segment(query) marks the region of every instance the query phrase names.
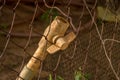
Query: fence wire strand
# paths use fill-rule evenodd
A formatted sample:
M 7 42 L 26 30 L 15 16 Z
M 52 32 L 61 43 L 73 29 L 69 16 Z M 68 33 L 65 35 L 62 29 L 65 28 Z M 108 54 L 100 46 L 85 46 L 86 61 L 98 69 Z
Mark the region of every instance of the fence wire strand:
M 20 77 L 19 75 L 24 66 L 29 60 L 32 57 L 41 61 L 41 66 L 38 72 L 38 73 L 33 80 L 49 80 L 49 75 L 52 74 L 52 77 L 56 80 L 58 76 L 60 76 L 66 80 L 74 80 L 76 70 L 78 71 L 80 70 L 83 75 L 90 73 L 91 75 L 90 79 L 87 80 L 120 80 L 120 55 L 119 57 L 120 49 L 119 51 L 120 45 L 120 36 L 119 38 L 120 33 L 119 26 L 120 26 L 119 21 L 116 17 L 116 22 L 106 22 L 103 20 L 101 20 L 101 25 L 97 22 L 97 18 L 96 7 L 98 4 L 99 0 L 92 0 L 94 1 L 86 0 L 78 0 L 74 1 L 70 0 L 64 1 L 65 0 L 60 1 L 54 0 L 50 1 L 44 0 L 16 0 L 18 1 L 13 0 L 7 1 L 9 0 L 1 0 L 0 3 L 0 15 L 1 19 L 0 20 L 2 20 L 3 15 L 9 16 L 6 14 L 4 14 L 5 10 L 8 10 L 8 12 L 12 12 L 12 17 L 10 17 L 11 24 L 9 26 L 8 24 L 1 21 L 0 24 L 0 44 L 1 42 L 0 51 L 0 76 L 3 76 L 0 80 L 14 80 L 18 77 Z M 48 55 L 44 61 L 33 56 L 32 56 L 36 49 L 37 49 L 39 40 L 42 38 L 40 37 L 45 37 L 46 41 L 47 41 L 46 46 L 47 48 L 48 44 L 48 43 L 55 44 L 51 42 L 46 38 L 51 30 L 51 25 L 48 24 L 50 24 L 51 23 L 54 17 L 54 13 L 56 14 L 64 17 L 69 21 L 70 25 L 69 30 L 65 33 L 68 33 L 72 31 L 76 33 L 77 38 L 73 41 L 67 49 L 63 51 L 60 51 L 53 55 L 48 54 Z M 25 11 L 24 9 L 21 9 L 21 5 L 25 5 L 27 6 L 27 16 L 32 18 L 30 19 L 32 20 L 27 20 L 26 16 L 26 14 L 26 13 L 21 13 Z M 43 33 L 45 29 L 48 25 L 50 26 L 46 37 Z M 23 23 L 14 24 L 19 20 L 23 21 Z M 43 19 L 44 20 L 40 19 L 43 14 L 45 19 Z M 58 14 L 54 12 L 54 9 L 57 10 Z M 24 18 L 19 18 L 23 15 L 25 15 Z M 46 50 L 44 50 L 44 55 L 46 55 Z M 22 25 L 24 25 L 27 24 L 26 28 Z M 85 80 L 85 76 L 81 80 Z M 23 19 L 26 19 L 26 20 L 25 23 Z M 32 13 L 32 15 L 28 16 L 28 15 Z M 77 10 L 82 10 L 80 11 L 75 11 Z M 3 20 L 7 21 L 5 18 Z M 50 21 L 47 22 L 46 19 Z M 31 6 L 32 8 L 28 7 Z M 107 5 L 106 10 L 108 7 Z M 106 27 L 109 26 L 111 27 Z

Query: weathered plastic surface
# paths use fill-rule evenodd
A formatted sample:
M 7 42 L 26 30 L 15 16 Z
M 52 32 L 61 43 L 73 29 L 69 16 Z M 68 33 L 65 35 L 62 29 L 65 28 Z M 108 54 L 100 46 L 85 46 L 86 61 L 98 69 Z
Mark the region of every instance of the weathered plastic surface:
M 25 80 L 32 80 L 32 79 L 39 69 L 41 65 L 41 61 L 43 61 L 46 57 L 49 51 L 50 54 L 49 49 L 47 53 L 47 50 L 48 48 L 54 44 L 60 48 L 57 50 L 57 51 L 60 50 L 62 50 L 60 49 L 65 47 L 66 49 L 68 45 L 67 44 L 74 40 L 75 36 L 75 34 L 73 32 L 69 34 L 65 37 L 64 36 L 64 35 L 66 31 L 69 26 L 69 25 L 68 21 L 61 17 L 59 17 L 57 16 L 54 20 L 47 28 L 44 33 L 44 35 L 40 41 L 38 45 L 39 45 L 37 50 L 36 51 L 33 56 L 25 67 L 21 72 L 19 76 L 23 78 Z M 56 36 L 62 37 L 58 39 L 58 42 L 57 40 L 55 44 L 53 41 L 53 38 Z M 55 50 L 54 52 L 53 50 L 51 53 L 57 52 L 55 51 L 56 47 L 55 48 L 55 49 L 53 47 L 50 49 Z M 16 80 L 22 80 L 21 78 L 17 78 Z M 46 38 L 44 37 L 45 35 L 46 37 Z

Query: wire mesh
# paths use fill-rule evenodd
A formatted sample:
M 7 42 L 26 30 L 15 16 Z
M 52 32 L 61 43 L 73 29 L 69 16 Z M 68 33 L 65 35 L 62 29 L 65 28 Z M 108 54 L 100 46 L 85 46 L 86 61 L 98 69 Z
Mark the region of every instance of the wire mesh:
M 49 74 L 52 74 L 53 79 L 56 80 L 56 76 L 60 76 L 66 80 L 74 80 L 75 76 L 75 71 L 79 71 L 80 70 L 82 74 L 89 74 L 90 76 L 88 80 L 119 80 L 120 76 L 120 54 L 119 56 L 120 48 L 120 26 L 119 21 L 113 22 L 106 22 L 101 20 L 99 24 L 98 20 L 99 21 L 96 17 L 96 11 L 95 9 L 97 5 L 97 0 L 93 1 L 89 0 L 75 0 L 77 1 L 68 0 L 64 1 L 64 0 L 60 1 L 54 0 L 49 1 L 41 0 L 16 0 L 18 1 L 12 0 L 1 0 L 0 3 L 0 37 L 0 80 L 15 80 L 16 78 L 20 73 L 23 67 L 29 60 L 30 59 L 37 48 L 38 47 L 38 43 L 41 37 L 44 36 L 43 33 L 47 25 L 51 23 L 54 17 L 53 13 L 55 8 L 59 13 L 59 15 L 64 17 L 69 20 L 70 26 L 70 27 L 67 33 L 70 31 L 74 31 L 76 33 L 77 37 L 70 45 L 66 50 L 62 51 L 60 51 L 52 55 L 49 54 L 43 62 L 41 67 L 37 74 L 33 80 L 48 80 L 49 78 Z M 48 11 L 47 20 L 46 19 L 40 20 L 40 16 Z M 50 10 L 47 9 L 49 8 Z

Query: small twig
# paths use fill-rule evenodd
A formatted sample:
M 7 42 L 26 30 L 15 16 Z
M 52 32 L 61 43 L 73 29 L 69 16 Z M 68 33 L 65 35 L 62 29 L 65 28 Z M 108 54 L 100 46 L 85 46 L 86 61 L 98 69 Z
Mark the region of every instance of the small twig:
M 4 6 L 6 2 L 6 0 L 4 0 L 2 6 L 0 6 L 0 12 Z
M 111 60 L 112 48 L 114 44 L 114 42 L 112 41 L 109 48 L 108 49 L 109 53 L 108 51 L 109 55 L 109 56 Z M 112 39 L 115 39 L 115 35 L 117 34 L 113 33 Z M 117 20 L 115 23 L 115 28 L 113 29 L 116 29 L 117 25 Z
M 78 43 L 77 39 L 74 43 L 75 43 L 74 47 L 73 54 L 69 56 L 66 56 L 70 59 L 73 59 L 76 53 L 77 47 L 77 41 Z
M 40 75 L 42 71 L 43 66 L 43 62 L 41 62 L 41 65 L 39 71 L 38 80 L 40 80 L 41 75 L 40 77 Z
M 91 20 L 89 21 L 84 25 L 80 27 L 81 26 L 78 27 L 77 32 L 80 31 L 78 32 L 83 32 L 83 31 L 92 29 L 93 25 L 93 21 Z M 81 24 L 81 23 L 80 22 L 80 24 Z
M 70 5 L 72 0 L 69 0 L 68 5 L 67 3 L 67 7 Z
M 120 45 L 120 41 L 119 40 L 111 39 L 104 39 L 103 41 L 105 45 L 106 41 L 110 41 L 119 43 Z
M 76 38 L 79 34 L 81 29 L 81 21 L 80 19 L 79 25 L 78 29 L 77 27 Z
M 104 23 L 102 23 L 100 35 L 102 36 L 100 37 L 103 37 L 104 27 Z M 103 52 L 102 51 L 102 45 L 100 45 L 99 53 Z
M 82 11 L 82 12 L 80 16 L 80 19 L 82 19 L 82 17 L 83 17 L 85 12 L 85 8 L 83 4 L 82 8 L 83 6 Z
M 90 47 L 91 41 L 92 40 L 91 37 L 91 33 L 90 33 L 88 47 L 87 45 L 86 52 L 85 59 L 83 63 L 83 72 L 84 70 L 85 65 L 86 67 L 86 63 L 88 58 L 88 54 L 89 52 L 88 51 Z
M 25 57 L 24 56 L 20 67 L 20 73 L 24 65 L 25 61 Z
M 69 17 L 70 13 L 70 7 L 68 7 L 67 10 L 68 11 L 67 14 Z M 68 19 L 67 18 L 67 20 L 68 20 Z
M 99 70 L 97 64 L 96 66 L 95 77 L 95 79 L 93 80 L 97 80 L 98 70 Z
M 95 1 L 94 5 L 91 10 L 94 10 L 96 7 L 98 1 L 96 0 Z
M 57 80 L 57 75 L 58 74 L 54 73 L 54 80 Z
M 80 32 L 87 30 L 91 30 L 93 26 L 94 20 L 96 20 L 96 13 L 95 11 L 92 18 L 93 19 L 89 21 L 84 25 L 80 28 Z
M 57 69 L 59 65 L 61 58 L 62 55 L 60 54 L 56 65 L 54 69 L 53 70 L 54 73 Z
M 120 73 L 120 63 L 118 63 L 118 67 L 117 72 L 118 76 Z M 120 62 L 120 61 L 119 60 L 119 62 Z

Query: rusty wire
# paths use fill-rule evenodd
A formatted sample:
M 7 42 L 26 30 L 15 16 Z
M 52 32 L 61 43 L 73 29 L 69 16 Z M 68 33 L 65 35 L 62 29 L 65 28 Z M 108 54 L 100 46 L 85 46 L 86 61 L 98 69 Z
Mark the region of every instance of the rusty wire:
M 63 54 L 59 54 L 56 60 L 56 56 L 55 59 L 56 62 L 52 61 L 54 62 L 49 63 L 50 65 L 54 63 L 54 67 L 48 71 L 49 72 L 54 75 L 55 78 L 57 74 L 64 75 L 64 73 L 67 73 L 67 78 L 64 79 L 68 79 L 71 73 L 69 73 L 69 71 L 73 70 L 74 67 L 73 66 L 77 66 L 79 63 L 77 63 L 78 59 L 83 57 L 84 58 L 80 61 L 82 64 L 82 65 L 80 64 L 77 68 L 82 67 L 82 71 L 84 75 L 85 74 L 88 66 L 93 67 L 90 65 L 88 65 L 89 61 L 90 60 L 94 62 L 96 67 L 95 68 L 95 73 L 91 75 L 95 76 L 91 79 L 89 80 L 99 80 L 100 77 L 101 79 L 101 75 L 103 76 L 110 75 L 114 74 L 116 79 L 119 80 L 120 74 L 119 76 L 120 70 L 120 63 L 116 65 L 118 65 L 117 69 L 115 68 L 112 62 L 113 48 L 116 42 L 118 45 L 120 42 L 120 40 L 117 40 L 116 37 L 117 34 L 113 32 L 112 37 L 113 38 L 103 38 L 105 34 L 104 35 L 105 27 L 104 29 L 105 25 L 103 21 L 102 20 L 101 31 L 99 29 L 96 22 L 96 13 L 95 8 L 97 4 L 98 1 L 96 0 L 95 1 L 94 5 L 90 11 L 85 0 L 83 0 L 82 8 L 82 12 L 80 16 L 79 17 L 79 23 L 76 24 L 79 26 L 74 25 L 73 20 L 74 19 L 70 16 L 71 12 L 71 8 L 69 7 L 72 3 L 70 2 L 73 0 L 68 1 L 67 5 L 66 5 L 68 12 L 66 13 L 63 12 L 61 8 L 57 7 L 56 8 L 55 2 L 56 4 L 56 0 L 53 1 L 52 6 L 48 5 L 47 1 L 45 0 L 43 0 L 44 5 L 46 8 L 50 8 L 49 14 L 50 16 L 48 17 L 50 18 L 49 25 L 52 21 L 52 16 L 50 15 L 51 13 L 53 10 L 54 9 L 58 10 L 61 15 L 66 17 L 68 20 L 71 26 L 73 32 L 74 31 L 76 33 L 77 37 L 71 46 L 72 46 L 73 51 L 69 51 L 70 47 L 67 52 L 63 52 Z M 29 59 L 34 56 L 31 55 L 31 52 L 27 51 L 27 50 L 29 47 L 31 40 L 32 42 L 32 37 L 45 37 L 45 39 L 49 42 L 47 39 L 47 36 L 45 36 L 41 33 L 35 30 L 34 28 L 35 28 L 34 24 L 37 12 L 39 7 L 40 7 L 39 2 L 39 0 L 32 1 L 32 4 L 33 2 L 35 6 L 33 15 L 31 21 L 30 21 L 28 26 L 29 30 L 29 33 L 24 35 L 25 34 L 21 35 L 21 33 L 20 36 L 25 36 L 22 38 L 26 38 L 27 36 L 27 41 L 25 45 L 23 46 L 22 46 L 14 40 L 12 36 L 17 37 L 15 36 L 19 36 L 19 35 L 13 34 L 14 30 L 14 25 L 16 17 L 16 9 L 21 3 L 22 5 L 21 0 L 18 0 L 13 8 L 13 15 L 12 20 L 9 31 L 8 32 L 0 28 L 0 30 L 6 37 L 6 42 L 3 49 L 0 54 L 0 65 L 14 72 L 17 76 L 14 76 L 14 80 L 20 73 L 20 72 L 28 59 L 26 58 L 30 58 Z M 15 69 L 3 63 L 6 57 L 5 55 L 7 55 L 7 47 L 8 47 L 10 43 L 14 44 L 16 47 L 23 50 L 22 62 L 21 63 L 18 70 Z M 109 63 L 107 64 L 108 66 L 108 68 L 102 66 L 96 58 L 92 57 L 91 56 L 89 50 L 90 52 L 91 47 L 95 47 L 91 44 L 95 41 L 91 41 L 95 39 L 97 42 L 97 40 L 101 41 L 101 42 L 100 46 L 96 46 L 99 47 L 99 51 L 97 52 L 101 53 L 104 51 L 106 58 L 104 59 L 107 59 Z M 86 7 L 91 17 L 91 19 L 85 24 L 81 23 L 83 22 L 82 19 L 84 17 L 84 12 Z M 85 40 L 87 39 L 81 39 L 81 35 L 84 38 L 83 34 L 88 34 L 89 39 L 87 41 L 88 43 L 86 47 L 85 47 L 82 45 Z M 36 79 L 37 80 L 41 80 L 41 75 L 43 69 L 44 71 L 44 61 L 42 61 L 40 71 L 39 69 L 39 74 Z M 5 6 L 7 1 L 5 0 L 3 0 L 3 2 L 0 8 L 0 11 L 3 10 L 4 6 Z M 119 26 L 117 20 L 116 21 L 114 25 L 114 29 L 117 30 Z M 94 25 L 98 35 L 96 36 L 92 31 Z M 64 66 L 65 64 L 64 70 L 68 72 L 64 72 L 60 70 L 60 66 Z M 109 42 L 110 40 L 110 46 L 107 48 L 106 47 L 107 42 Z M 100 73 L 99 69 L 101 69 L 105 72 L 104 73 Z M 112 72 L 112 73 L 109 74 L 107 71 L 109 71 L 111 68 Z M 76 63 L 73 65 L 72 65 L 72 61 L 73 59 L 73 63 Z M 84 32 L 87 28 L 87 32 L 85 33 Z M 33 32 L 37 34 L 38 35 L 34 35 Z M 74 79 L 70 77 L 70 79 L 68 80 Z M 52 29 L 50 27 L 49 31 Z M 80 57 L 79 56 L 83 55 L 84 56 Z M 74 70 L 73 73 L 71 74 L 74 74 Z M 78 56 L 80 58 L 77 58 Z M 68 67 L 68 68 L 66 67 L 67 65 Z M 107 34 L 110 32 L 106 33 Z M 107 49 L 108 49 L 108 51 L 106 50 Z M 40 58 L 39 60 L 41 61 Z M 47 33 L 49 34 L 49 32 Z M 79 42 L 79 46 L 78 44 Z M 46 64 L 48 64 L 47 62 Z M 71 68 L 71 64 L 72 66 Z M 76 67 L 74 68 L 76 69 Z M 46 45 L 47 47 L 47 44 Z M 99 57 L 99 54 L 98 55 Z M 70 64 L 67 64 L 68 63 Z M 67 70 L 68 69 L 70 70 Z M 48 79 L 48 76 L 47 77 Z

